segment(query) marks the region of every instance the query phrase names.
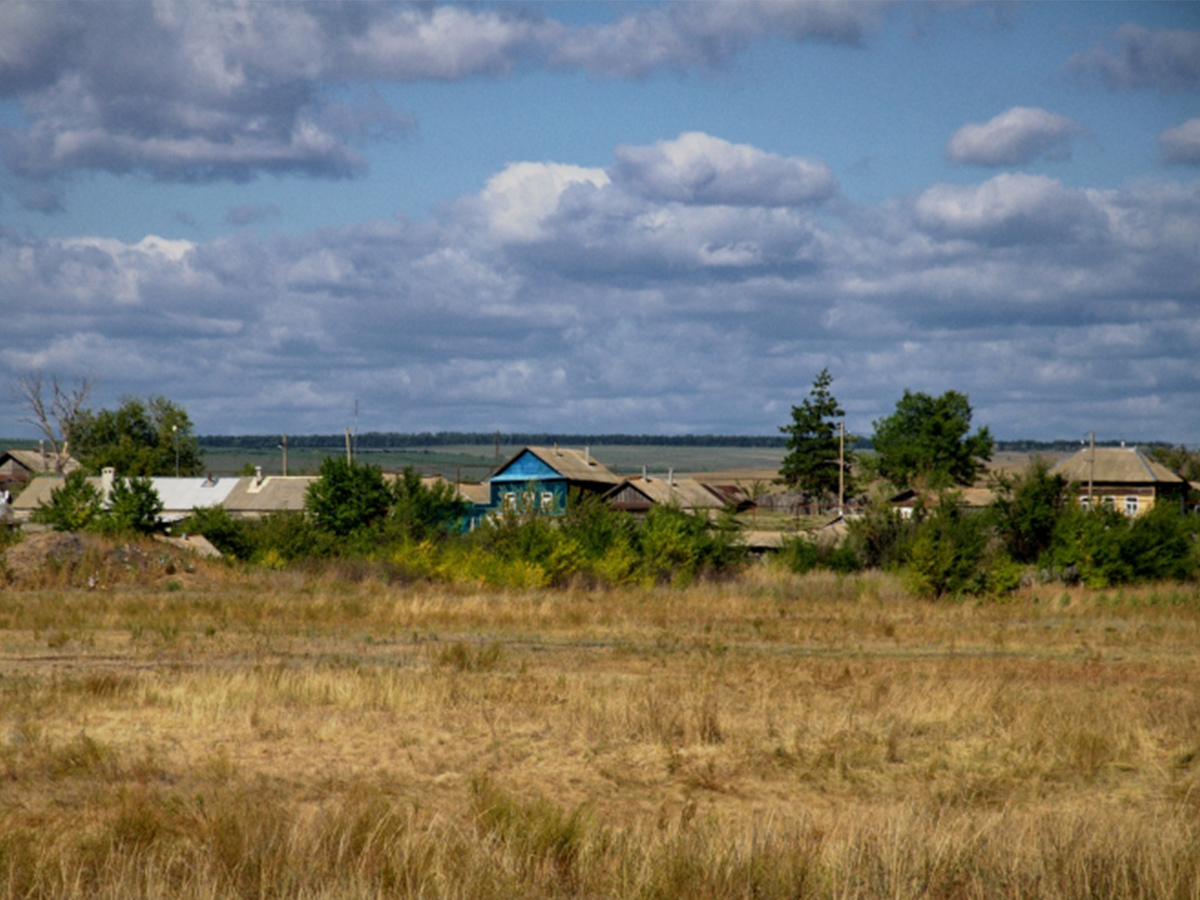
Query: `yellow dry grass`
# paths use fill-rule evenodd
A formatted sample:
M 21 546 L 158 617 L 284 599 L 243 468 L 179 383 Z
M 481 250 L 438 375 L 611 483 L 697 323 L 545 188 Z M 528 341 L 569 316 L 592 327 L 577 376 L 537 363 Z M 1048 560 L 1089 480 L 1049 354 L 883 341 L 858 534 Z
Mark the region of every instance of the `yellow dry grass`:
M 764 566 L 733 582 L 676 590 L 498 593 L 346 580 L 345 573 L 252 572 L 213 566 L 182 590 L 7 591 L 0 602 L 0 896 L 89 897 L 1063 897 L 1200 897 L 1200 588 L 1194 584 L 1112 593 L 1042 589 L 1004 604 L 958 605 L 915 601 L 887 576 L 782 575 Z

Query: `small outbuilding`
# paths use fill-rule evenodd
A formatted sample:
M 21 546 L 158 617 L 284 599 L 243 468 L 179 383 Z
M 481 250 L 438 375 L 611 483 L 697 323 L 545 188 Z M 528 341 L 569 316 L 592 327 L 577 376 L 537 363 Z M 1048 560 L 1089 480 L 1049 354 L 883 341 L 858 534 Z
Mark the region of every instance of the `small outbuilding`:
M 61 473 L 56 473 L 54 456 L 38 450 L 26 449 L 10 449 L 0 454 L 0 491 L 8 491 L 14 494 L 34 478 L 40 475 L 67 474 L 79 468 L 80 464 L 76 459 L 68 456 Z

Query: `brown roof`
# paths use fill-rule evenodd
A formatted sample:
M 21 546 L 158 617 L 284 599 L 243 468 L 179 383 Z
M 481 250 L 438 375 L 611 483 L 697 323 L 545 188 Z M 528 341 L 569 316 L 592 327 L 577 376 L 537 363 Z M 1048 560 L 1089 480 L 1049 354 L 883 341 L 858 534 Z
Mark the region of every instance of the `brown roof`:
M 524 448 L 507 462 L 496 474 L 505 469 L 524 452 L 528 451 L 570 481 L 600 483 L 617 485 L 622 479 L 593 458 L 589 452 L 568 448 L 528 446 Z
M 720 498 L 701 483 L 691 478 L 675 478 L 671 480 L 660 477 L 644 479 L 640 476 L 624 480 L 605 496 L 610 496 L 619 492 L 627 486 L 641 494 L 653 503 L 663 505 L 675 505 L 682 509 L 721 509 L 725 505 Z
M 49 502 L 52 491 L 63 485 L 64 479 L 60 476 L 39 476 L 30 481 L 23 491 L 12 500 L 12 508 L 15 513 L 29 513 L 38 507 Z M 88 478 L 89 483 L 93 483 L 99 489 L 100 478 Z
M 977 486 L 965 487 L 948 488 L 947 493 L 958 495 L 961 501 L 961 505 L 971 508 L 981 508 L 991 505 L 995 500 L 995 494 L 990 488 Z M 919 501 L 926 507 L 932 507 L 938 504 L 939 492 L 930 490 L 922 491 L 910 488 L 890 498 L 889 502 L 896 506 L 914 507 Z
M 55 473 L 54 456 L 51 452 L 44 455 L 39 450 L 11 449 L 0 455 L 0 464 L 2 464 L 5 457 L 9 457 L 31 472 L 36 473 Z M 64 474 L 79 468 L 81 464 L 73 457 L 69 456 L 64 465 Z
M 483 483 L 460 483 L 457 487 L 459 497 L 476 505 L 487 505 L 490 503 L 491 491 L 490 485 Z
M 1050 473 L 1062 476 L 1073 482 L 1086 483 L 1090 480 L 1094 483 L 1115 484 L 1180 484 L 1184 480 L 1160 464 L 1149 459 L 1137 448 L 1123 448 L 1094 448 L 1094 466 L 1092 465 L 1092 448 L 1083 449 L 1054 467 Z

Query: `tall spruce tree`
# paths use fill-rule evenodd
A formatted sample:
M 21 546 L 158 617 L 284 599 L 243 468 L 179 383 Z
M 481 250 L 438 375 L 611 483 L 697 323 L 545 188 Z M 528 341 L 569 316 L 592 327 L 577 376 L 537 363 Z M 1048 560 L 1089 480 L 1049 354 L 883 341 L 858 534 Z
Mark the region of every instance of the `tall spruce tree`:
M 788 435 L 787 454 L 782 462 L 778 482 L 813 496 L 824 498 L 837 497 L 839 485 L 839 442 L 837 420 L 846 415 L 829 389 L 833 379 L 826 368 L 816 377 L 809 395 L 801 404 L 792 408 L 792 423 L 780 427 L 780 431 Z M 844 458 L 845 475 L 844 489 L 847 496 L 853 492 L 849 475 L 853 454 L 847 449 Z M 844 435 L 845 445 L 852 445 L 857 438 L 852 435 Z

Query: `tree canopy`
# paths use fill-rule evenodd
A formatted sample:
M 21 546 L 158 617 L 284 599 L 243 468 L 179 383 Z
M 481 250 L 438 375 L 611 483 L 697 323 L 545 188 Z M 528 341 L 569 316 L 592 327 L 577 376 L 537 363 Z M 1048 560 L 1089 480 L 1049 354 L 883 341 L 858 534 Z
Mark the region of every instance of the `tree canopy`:
M 117 410 L 83 411 L 74 427 L 74 450 L 76 457 L 89 472 L 96 474 L 106 467 L 112 467 L 122 476 L 183 475 L 197 475 L 203 472 L 203 462 L 191 420 L 183 407 L 161 396 L 152 396 L 146 399 L 126 396 Z
M 839 488 L 839 443 L 836 420 L 844 416 L 844 411 L 829 390 L 833 379 L 826 367 L 815 379 L 809 396 L 792 409 L 792 423 L 780 427 L 780 431 L 787 435 L 787 455 L 783 458 L 778 481 L 811 495 L 821 497 L 836 496 Z M 852 454 L 847 450 L 844 462 L 847 474 L 852 460 Z M 852 445 L 857 438 L 852 435 L 845 435 L 845 444 Z M 845 491 L 851 494 L 852 488 L 848 476 L 845 481 Z
M 304 506 L 318 528 L 342 537 L 381 522 L 386 518 L 392 501 L 392 495 L 379 467 L 337 457 L 327 457 L 321 465 L 318 479 L 308 486 Z
M 879 475 L 899 486 L 911 486 L 919 481 L 928 487 L 946 487 L 954 484 L 967 485 L 973 483 L 992 455 L 994 442 L 986 426 L 969 435 L 972 412 L 967 396 L 955 391 L 948 391 L 936 398 L 924 393 L 905 390 L 893 414 L 874 423 L 875 468 Z

